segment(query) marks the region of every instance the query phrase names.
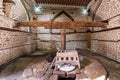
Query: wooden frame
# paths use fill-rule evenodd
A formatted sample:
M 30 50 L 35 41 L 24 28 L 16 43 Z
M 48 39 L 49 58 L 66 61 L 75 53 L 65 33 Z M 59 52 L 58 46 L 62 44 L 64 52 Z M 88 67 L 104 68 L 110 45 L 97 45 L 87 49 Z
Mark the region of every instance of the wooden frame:
M 101 27 L 105 28 L 108 24 L 103 22 L 55 22 L 57 21 L 52 22 L 48 21 L 49 22 L 37 21 L 20 21 L 22 22 L 17 22 L 16 26 L 23 27 L 30 27 L 28 26 L 37 27 L 45 27 L 47 29 L 74 29 L 82 27 Z

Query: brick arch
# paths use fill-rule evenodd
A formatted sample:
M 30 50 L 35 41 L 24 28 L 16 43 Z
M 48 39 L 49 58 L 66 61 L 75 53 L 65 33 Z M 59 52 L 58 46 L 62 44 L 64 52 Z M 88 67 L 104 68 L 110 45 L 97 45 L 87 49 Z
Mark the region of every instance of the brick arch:
M 6 2 L 15 4 L 16 3 L 12 0 L 3 0 L 3 3 L 7 3 Z

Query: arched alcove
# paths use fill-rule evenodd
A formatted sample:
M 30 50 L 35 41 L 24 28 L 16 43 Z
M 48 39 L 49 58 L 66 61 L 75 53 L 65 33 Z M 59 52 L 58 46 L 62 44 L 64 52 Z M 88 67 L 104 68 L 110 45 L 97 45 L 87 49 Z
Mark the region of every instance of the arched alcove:
M 3 0 L 0 0 L 0 15 L 4 15 L 3 10 Z
M 10 16 L 11 9 L 12 7 L 15 3 L 13 0 L 3 0 L 3 10 L 4 14 L 8 17 Z

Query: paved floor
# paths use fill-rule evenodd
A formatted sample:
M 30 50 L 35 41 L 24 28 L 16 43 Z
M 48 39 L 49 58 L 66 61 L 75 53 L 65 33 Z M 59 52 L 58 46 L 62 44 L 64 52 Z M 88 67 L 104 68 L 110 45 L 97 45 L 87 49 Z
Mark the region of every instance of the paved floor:
M 45 58 L 46 58 L 43 53 L 44 53 L 46 52 L 42 52 L 38 51 L 40 52 L 36 52 L 32 55 L 29 55 L 25 57 L 22 57 L 15 61 L 15 62 L 8 65 L 3 69 L 1 70 L 0 75 L 0 80 L 45 80 L 43 79 L 48 78 L 52 75 L 50 75 L 46 73 L 50 73 L 50 71 L 48 72 L 45 71 L 49 69 L 48 68 L 50 64 L 51 63 L 47 62 Z M 78 50 L 79 54 L 81 55 L 88 56 L 88 57 L 96 59 L 105 67 L 109 74 L 109 76 L 108 74 L 109 80 L 120 80 L 120 63 L 118 63 L 107 58 L 94 54 L 93 55 L 90 51 L 84 50 Z M 48 53 L 49 52 L 45 53 L 48 54 Z

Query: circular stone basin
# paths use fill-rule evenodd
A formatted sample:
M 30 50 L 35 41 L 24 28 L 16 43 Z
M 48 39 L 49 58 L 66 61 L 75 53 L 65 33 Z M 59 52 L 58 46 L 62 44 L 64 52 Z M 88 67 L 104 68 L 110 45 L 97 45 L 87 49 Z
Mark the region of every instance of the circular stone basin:
M 68 72 L 73 71 L 76 67 L 74 65 L 68 64 L 63 64 L 65 65 L 58 66 L 58 69 L 61 71 Z

